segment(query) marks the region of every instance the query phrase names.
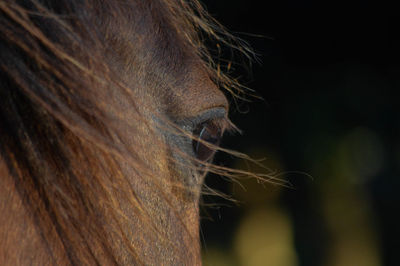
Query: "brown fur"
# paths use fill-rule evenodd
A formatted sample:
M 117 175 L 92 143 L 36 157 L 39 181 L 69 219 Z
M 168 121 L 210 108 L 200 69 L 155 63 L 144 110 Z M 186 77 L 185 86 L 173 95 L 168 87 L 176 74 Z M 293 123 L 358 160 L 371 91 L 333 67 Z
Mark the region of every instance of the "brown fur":
M 78 1 L 0 0 L 0 213 L 0 265 L 110 265 L 114 264 L 129 265 L 201 265 L 198 229 L 199 225 L 198 204 L 203 176 L 197 171 L 195 163 L 179 149 L 185 141 L 185 129 L 181 130 L 180 123 L 216 107 L 228 109 L 227 101 L 216 85 L 233 87 L 237 84 L 224 76 L 213 64 L 198 35 L 199 30 L 221 41 L 206 14 L 197 1 L 186 2 L 182 0 L 122 1 L 86 0 Z M 215 122 L 224 127 L 224 118 Z

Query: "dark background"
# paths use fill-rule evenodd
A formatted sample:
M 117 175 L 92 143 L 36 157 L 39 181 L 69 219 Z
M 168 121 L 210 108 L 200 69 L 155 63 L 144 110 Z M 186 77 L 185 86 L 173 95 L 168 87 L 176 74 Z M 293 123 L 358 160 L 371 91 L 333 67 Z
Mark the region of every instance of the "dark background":
M 209 0 L 203 2 L 210 13 L 236 36 L 248 42 L 262 63 L 254 62 L 250 72 L 245 72 L 243 67 L 237 64 L 234 75 L 241 76 L 245 85 L 257 91 L 264 99 L 232 106 L 231 118 L 243 131 L 243 135 L 226 136 L 223 146 L 244 152 L 255 158 L 267 158 L 263 163 L 282 179 L 289 181 L 292 186 L 260 185 L 253 180 L 242 180 L 245 190 L 236 184 L 212 175 L 207 177 L 206 184 L 239 199 L 239 205 L 217 197 L 204 197 L 205 204 L 202 223 L 204 261 L 205 265 L 232 265 L 313 266 L 326 265 L 349 266 L 400 265 L 397 252 L 400 247 L 399 210 L 400 196 L 400 131 L 398 90 L 400 83 L 400 15 L 394 3 L 380 1 L 313 1 L 309 0 L 277 1 Z M 229 156 L 218 154 L 216 162 L 232 167 L 260 171 L 257 167 L 246 164 Z

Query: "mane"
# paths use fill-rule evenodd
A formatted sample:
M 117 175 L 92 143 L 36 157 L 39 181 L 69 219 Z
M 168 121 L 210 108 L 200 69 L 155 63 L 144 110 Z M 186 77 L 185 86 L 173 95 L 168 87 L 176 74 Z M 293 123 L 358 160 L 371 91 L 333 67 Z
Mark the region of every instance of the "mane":
M 183 45 L 195 50 L 208 74 L 217 85 L 227 88 L 236 96 L 243 92 L 238 82 L 229 78 L 213 60 L 204 43 L 205 37 L 223 45 L 229 45 L 246 53 L 247 49 L 239 44 L 230 44 L 234 39 L 208 15 L 198 1 L 169 0 L 149 1 L 72 1 L 6 0 L 0 2 L 0 157 L 5 162 L 6 171 L 12 178 L 15 188 L 53 259 L 53 263 L 57 264 L 59 256 L 65 256 L 68 262 L 75 265 L 141 263 L 138 248 L 123 231 L 124 226 L 132 217 L 123 217 L 121 207 L 123 202 L 129 202 L 135 217 L 146 222 L 156 235 L 168 242 L 168 236 L 163 235 L 127 180 L 120 164 L 128 163 L 138 177 L 146 178 L 147 182 L 155 182 L 152 178 L 154 166 L 142 160 L 140 155 L 140 137 L 143 132 L 155 130 L 147 117 L 156 115 L 156 110 L 150 114 L 145 112 L 140 100 L 112 66 L 112 57 L 125 58 L 127 66 L 140 74 L 141 69 L 135 62 L 155 61 L 160 65 L 160 69 L 174 69 L 174 63 L 179 64 L 179 54 L 165 66 L 156 58 L 137 58 L 133 62 L 122 50 L 114 50 L 117 42 L 119 48 L 126 44 L 114 33 L 125 30 L 130 21 L 135 21 L 137 36 L 128 42 L 140 44 L 141 36 L 153 33 L 147 24 L 139 22 L 142 10 L 149 10 L 160 27 L 169 27 L 180 41 L 176 46 Z M 123 143 L 121 136 L 121 124 L 124 106 L 105 106 L 106 99 L 118 99 L 117 95 L 126 97 L 126 101 L 137 113 L 122 129 L 138 136 L 134 143 Z M 207 165 L 214 172 L 226 174 L 227 168 Z M 155 73 L 153 79 L 158 81 L 165 73 Z M 153 145 L 164 145 L 162 139 L 157 139 Z M 104 216 L 110 216 L 112 220 L 102 221 Z M 176 134 L 187 134 L 173 129 L 168 126 Z M 155 184 L 163 194 L 162 184 Z M 162 53 L 157 50 L 156 54 L 162 57 Z M 110 21 L 116 22 L 112 27 Z

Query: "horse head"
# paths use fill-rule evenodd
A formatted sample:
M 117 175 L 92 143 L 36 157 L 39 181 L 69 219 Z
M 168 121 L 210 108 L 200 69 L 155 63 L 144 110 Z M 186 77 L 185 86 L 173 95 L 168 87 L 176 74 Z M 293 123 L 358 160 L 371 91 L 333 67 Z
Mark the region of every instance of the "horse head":
M 204 177 L 208 170 L 224 171 L 210 163 L 224 130 L 233 127 L 227 118 L 228 101 L 220 90 L 220 86 L 234 86 L 235 82 L 229 79 L 214 67 L 199 32 L 208 34 L 223 42 L 215 26 L 197 1 L 163 0 L 141 1 L 62 0 L 54 1 L 0 1 L 0 81 L 0 211 L 0 260 L 2 265 L 94 264 L 201 265 L 199 237 L 199 214 L 198 205 Z

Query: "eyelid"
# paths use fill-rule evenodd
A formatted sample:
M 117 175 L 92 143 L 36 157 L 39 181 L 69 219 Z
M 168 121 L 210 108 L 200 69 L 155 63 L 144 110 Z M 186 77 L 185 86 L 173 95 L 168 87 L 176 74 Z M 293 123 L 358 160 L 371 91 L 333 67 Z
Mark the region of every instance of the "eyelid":
M 199 124 L 205 123 L 208 121 L 216 121 L 215 125 L 224 124 L 223 121 L 228 121 L 226 109 L 222 107 L 218 107 L 216 108 L 208 109 L 199 115 L 195 117 L 186 118 L 181 120 L 176 123 L 179 125 L 181 125 L 184 130 L 192 132 Z M 218 123 L 219 120 L 222 123 Z

